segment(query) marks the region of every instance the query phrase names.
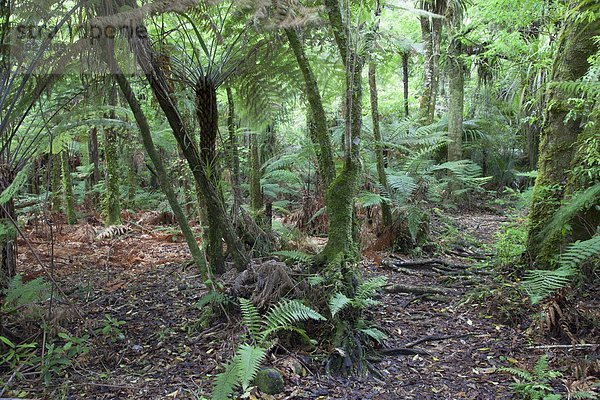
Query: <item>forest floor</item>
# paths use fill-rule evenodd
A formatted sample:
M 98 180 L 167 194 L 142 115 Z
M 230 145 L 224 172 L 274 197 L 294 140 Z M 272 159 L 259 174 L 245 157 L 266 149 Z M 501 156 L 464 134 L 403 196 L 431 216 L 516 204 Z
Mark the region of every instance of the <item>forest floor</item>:
M 192 306 L 208 291 L 197 271 L 184 262 L 190 258 L 185 244 L 168 230 L 149 227 L 107 240 L 94 240 L 94 232 L 88 224 L 55 229 L 53 250 L 48 244 L 48 228 L 42 224 L 27 228 L 27 237 L 46 264 L 52 252 L 55 260 L 52 275 L 70 302 L 56 302 L 55 307 L 63 310 L 58 317 L 62 331 L 77 336 L 107 326 L 106 315 L 123 323 L 119 328 L 125 339 L 113 341 L 103 335 L 91 336 L 89 353 L 78 358 L 72 367 L 58 377 L 45 390 L 39 383 L 39 375 L 24 374 L 24 380 L 15 380 L 4 395 L 56 399 L 200 399 L 209 397 L 212 381 L 239 341 L 240 329 L 236 321 L 226 322 L 204 329 L 199 326 L 200 309 Z M 428 261 L 431 257 L 418 258 L 391 254 L 371 254 L 360 264 L 365 276 L 385 275 L 391 284 L 432 287 L 442 290 L 435 295 L 390 293 L 381 296 L 382 305 L 370 312 L 372 319 L 390 335 L 383 347 L 420 349 L 422 354 L 386 356 L 375 365 L 382 377 L 337 377 L 324 374 L 323 363 L 300 351 L 281 352 L 269 358 L 268 363 L 282 370 L 286 383 L 285 392 L 276 396 L 256 396 L 275 399 L 508 399 L 514 397 L 509 386 L 514 380 L 511 376 L 497 371 L 498 367 L 531 367 L 544 353 L 549 355 L 552 367 L 563 371 L 566 378 L 552 381 L 557 390 L 564 393 L 575 384 L 572 371 L 575 361 L 599 352 L 597 347 L 580 349 L 542 346 L 564 343 L 536 336 L 539 342 L 523 333 L 532 320 L 507 311 L 509 302 L 521 303 L 523 316 L 529 312 L 527 298 L 504 299 L 493 283 L 493 276 L 485 261 L 494 253 L 491 244 L 500 225 L 507 220 L 499 211 L 452 213 L 448 218 L 456 230 L 454 250 L 435 256 L 436 262 L 416 266 L 409 263 Z M 43 273 L 30 250 L 22 250 L 23 275 L 32 278 Z M 461 266 L 448 271 L 444 264 Z M 449 240 L 438 232 L 437 241 Z M 410 342 L 427 339 L 415 345 Z M 27 249 L 24 241 L 19 248 Z

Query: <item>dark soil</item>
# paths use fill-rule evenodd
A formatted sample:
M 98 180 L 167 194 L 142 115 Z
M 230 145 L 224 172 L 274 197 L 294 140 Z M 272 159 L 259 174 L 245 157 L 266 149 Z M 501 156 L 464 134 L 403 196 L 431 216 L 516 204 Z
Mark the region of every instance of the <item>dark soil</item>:
M 532 338 L 522 333 L 530 325 L 528 300 L 513 289 L 514 298 L 502 297 L 486 264 L 492 250 L 489 246 L 499 225 L 507 219 L 490 211 L 451 216 L 462 237 L 449 238 L 438 232 L 439 239 L 450 252 L 435 256 L 452 265 L 467 265 L 473 268 L 448 271 L 441 269 L 396 269 L 392 263 L 410 259 L 406 256 L 376 255 L 361 264 L 365 276 L 387 275 L 389 283 L 442 288 L 447 294 L 427 297 L 419 294 L 383 294 L 382 305 L 370 312 L 373 320 L 389 335 L 384 348 L 401 348 L 414 341 L 429 337 L 445 337 L 415 345 L 425 354 L 387 356 L 374 365 L 382 376 L 337 377 L 325 374 L 322 360 L 303 352 L 279 352 L 269 358 L 267 363 L 279 368 L 286 379 L 285 393 L 275 396 L 253 394 L 254 398 L 297 399 L 513 399 L 509 385 L 514 381 L 511 376 L 497 371 L 497 367 L 514 366 L 530 368 L 544 353 L 549 355 L 551 367 L 562 370 L 565 378 L 552 383 L 561 393 L 582 384 L 583 377 L 575 377 L 573 370 L 584 357 L 598 357 L 598 348 L 536 348 L 541 345 L 564 343 L 537 335 Z M 85 230 L 80 226 L 56 232 L 54 277 L 70 300 L 56 301 L 54 307 L 63 311 L 57 321 L 61 330 L 72 335 L 82 335 L 106 325 L 105 315 L 125 323 L 120 327 L 125 339 L 112 341 L 105 335 L 91 335 L 89 354 L 79 357 L 71 368 L 44 389 L 38 375 L 26 370 L 20 380 L 15 378 L 3 396 L 56 399 L 196 399 L 209 398 L 213 375 L 218 373 L 239 340 L 240 328 L 235 319 L 205 328 L 201 326 L 201 310 L 193 306 L 207 291 L 194 267 L 184 267 L 188 256 L 185 245 L 175 241 L 178 237 L 163 233 L 135 232 L 99 243 L 80 233 Z M 27 233 L 45 262 L 50 259 L 46 232 L 41 233 L 32 228 Z M 23 274 L 31 278 L 43 273 L 28 250 L 22 253 Z M 38 336 L 33 339 L 39 343 L 44 339 Z

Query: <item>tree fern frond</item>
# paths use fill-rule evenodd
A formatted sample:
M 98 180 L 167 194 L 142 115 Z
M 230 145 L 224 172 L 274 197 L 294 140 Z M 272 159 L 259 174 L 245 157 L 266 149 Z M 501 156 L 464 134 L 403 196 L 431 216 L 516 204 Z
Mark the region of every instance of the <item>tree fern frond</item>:
M 242 315 L 242 320 L 247 329 L 251 339 L 256 342 L 259 338 L 260 332 L 263 326 L 262 319 L 259 314 L 257 309 L 252 302 L 248 300 L 243 298 L 239 298 L 239 302 Z
M 555 270 L 535 270 L 527 271 L 522 283 L 529 294 L 532 304 L 536 304 L 541 301 L 547 298 L 559 290 L 570 284 L 573 277 L 577 274 L 577 269 L 562 266 Z

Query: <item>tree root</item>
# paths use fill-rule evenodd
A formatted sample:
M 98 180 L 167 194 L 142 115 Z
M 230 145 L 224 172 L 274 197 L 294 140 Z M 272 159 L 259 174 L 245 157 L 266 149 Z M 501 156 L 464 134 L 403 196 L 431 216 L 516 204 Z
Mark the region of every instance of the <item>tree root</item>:
M 425 286 L 416 286 L 400 284 L 393 285 L 385 286 L 384 291 L 387 293 L 398 293 L 421 294 L 435 294 L 444 295 L 448 294 L 450 290 L 446 288 L 439 287 Z

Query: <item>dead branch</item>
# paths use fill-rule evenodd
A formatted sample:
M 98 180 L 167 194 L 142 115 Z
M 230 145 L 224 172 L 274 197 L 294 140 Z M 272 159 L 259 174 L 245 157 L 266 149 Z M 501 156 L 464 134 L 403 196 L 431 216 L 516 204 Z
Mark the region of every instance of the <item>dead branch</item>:
M 437 294 L 444 295 L 448 294 L 449 290 L 445 288 L 440 287 L 426 286 L 416 286 L 400 284 L 395 284 L 384 287 L 385 293 L 398 293 L 421 294 Z
M 436 341 L 440 341 L 457 338 L 461 338 L 471 336 L 475 334 L 471 333 L 468 333 L 466 334 L 460 334 L 440 336 L 441 335 L 433 335 L 427 336 L 409 343 L 404 346 L 407 348 L 411 348 L 417 345 L 422 343 Z

